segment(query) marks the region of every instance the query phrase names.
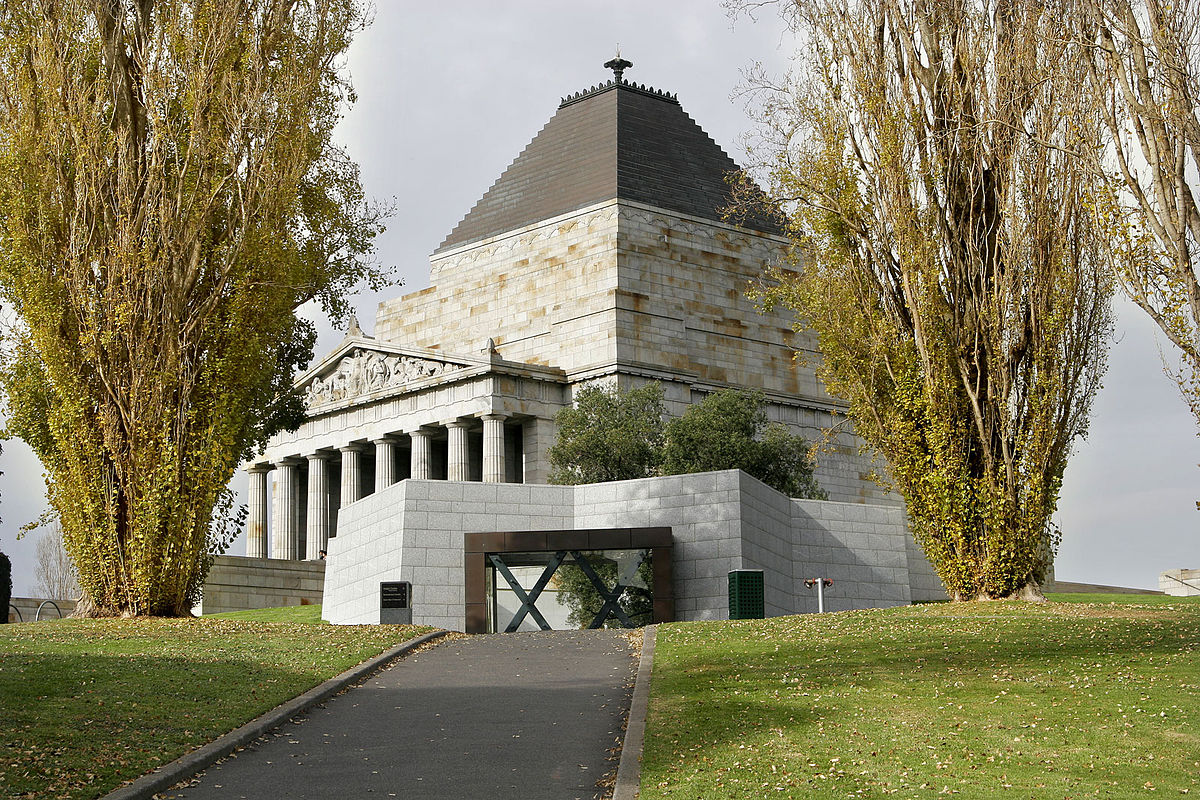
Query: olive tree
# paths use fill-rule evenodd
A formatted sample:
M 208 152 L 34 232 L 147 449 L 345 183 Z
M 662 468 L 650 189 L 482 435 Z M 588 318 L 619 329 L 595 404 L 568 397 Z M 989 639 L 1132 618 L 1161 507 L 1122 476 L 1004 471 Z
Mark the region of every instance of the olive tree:
M 657 474 L 662 448 L 664 423 L 663 388 L 656 382 L 623 392 L 612 387 L 596 384 L 583 387 L 576 393 L 573 405 L 564 408 L 556 414 L 557 439 L 547 454 L 552 467 L 550 483 L 571 485 L 641 478 Z

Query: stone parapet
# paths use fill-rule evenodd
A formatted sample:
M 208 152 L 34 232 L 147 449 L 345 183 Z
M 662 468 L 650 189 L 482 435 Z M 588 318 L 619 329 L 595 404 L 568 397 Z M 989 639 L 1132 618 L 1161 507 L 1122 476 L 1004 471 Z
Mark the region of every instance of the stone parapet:
M 1160 573 L 1159 580 L 1159 586 L 1161 591 L 1166 594 L 1176 596 L 1195 596 L 1200 595 L 1200 569 L 1176 569 Z
M 220 556 L 215 559 L 204 586 L 198 613 L 210 614 L 253 609 L 281 607 L 322 603 L 326 568 L 326 561 L 301 561 L 231 556 Z
M 6 611 L 10 623 L 55 619 L 68 616 L 74 611 L 77 601 L 65 599 L 24 597 L 12 597 L 9 602 L 16 608 L 9 607 Z M 39 617 L 39 607 L 41 611 Z

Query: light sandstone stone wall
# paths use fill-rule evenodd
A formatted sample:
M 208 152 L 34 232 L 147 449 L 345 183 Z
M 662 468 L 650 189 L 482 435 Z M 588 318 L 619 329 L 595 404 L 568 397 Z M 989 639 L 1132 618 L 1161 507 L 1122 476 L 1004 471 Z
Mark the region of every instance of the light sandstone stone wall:
M 783 308 L 764 315 L 744 296 L 748 283 L 785 254 L 785 240 L 634 203 L 615 200 L 434 256 L 431 288 L 379 304 L 375 336 L 408 346 L 472 353 L 490 336 L 504 359 L 563 368 L 570 384 L 560 402 L 570 403 L 576 386 L 599 379 L 627 389 L 655 379 L 664 384 L 668 413 L 677 416 L 712 390 L 728 386 L 761 388 L 769 395 L 769 416 L 814 442 L 828 429 L 838 430 L 818 460 L 818 481 L 834 500 L 853 502 L 879 501 L 900 504 L 869 479 L 870 461 L 858 453 L 859 440 L 837 423 L 840 404 L 827 395 L 814 373 L 817 355 L 812 337 L 793 333 L 791 314 Z M 525 451 L 544 460 L 544 449 Z M 793 357 L 798 349 L 805 357 L 799 362 Z
M 408 345 L 453 352 L 476 352 L 492 337 L 505 360 L 552 366 L 571 372 L 612 364 L 616 356 L 615 298 L 618 275 L 617 203 L 610 202 L 436 255 L 432 260 L 431 288 L 379 303 L 375 337 Z
M 198 613 L 210 614 L 253 609 L 282 607 L 322 603 L 325 577 L 325 561 L 298 561 L 230 556 L 220 556 L 215 559 L 204 586 Z
M 788 247 L 784 240 L 627 202 L 620 207 L 619 230 L 618 357 L 624 365 L 654 367 L 676 375 L 692 375 L 700 386 L 754 386 L 765 392 L 826 407 L 836 406 L 815 377 L 812 364 L 797 364 L 792 357 L 797 350 L 815 358 L 815 340 L 792 332 L 792 314 L 781 308 L 765 314 L 745 295 L 749 284 L 769 264 L 781 261 Z
M 836 585 L 826 595 L 827 610 L 895 606 L 911 601 L 909 540 L 901 510 L 892 506 L 791 500 L 741 472 L 734 470 L 580 486 L 519 485 L 407 480 L 341 509 L 337 537 L 330 541 L 323 615 L 330 621 L 342 624 L 378 622 L 379 582 L 404 579 L 413 582 L 414 622 L 461 630 L 464 624 L 463 539 L 464 532 L 658 526 L 671 526 L 674 540 L 673 568 L 676 616 L 684 620 L 727 618 L 727 576 L 730 569 L 753 568 L 765 570 L 767 614 L 775 615 L 815 610 L 815 596 L 802 585 L 806 577 L 833 577 Z

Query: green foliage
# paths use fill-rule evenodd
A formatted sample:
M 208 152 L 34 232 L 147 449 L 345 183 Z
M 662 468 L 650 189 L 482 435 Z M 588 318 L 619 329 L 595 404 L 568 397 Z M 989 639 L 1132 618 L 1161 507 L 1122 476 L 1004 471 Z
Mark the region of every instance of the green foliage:
M 559 438 L 550 453 L 553 483 L 576 484 L 739 468 L 791 497 L 826 498 L 815 480 L 806 442 L 780 424 L 768 424 L 763 393 L 731 389 L 715 392 L 663 427 L 663 390 L 657 382 L 625 393 L 591 386 L 578 393 L 576 406 L 558 413 Z M 587 626 L 604 603 L 598 592 L 578 566 L 565 563 L 554 576 L 561 601 L 571 609 L 569 620 L 573 625 Z M 622 608 L 637 625 L 652 621 L 652 595 L 649 589 L 631 588 L 621 597 Z M 616 564 L 610 560 L 595 559 L 592 565 L 609 585 L 616 581 Z M 649 558 L 638 570 L 646 587 L 653 586 Z M 614 627 L 620 624 L 611 618 L 605 626 Z
M 808 454 L 809 444 L 779 423 L 768 424 L 763 392 L 726 389 L 709 395 L 699 404 L 690 406 L 681 417 L 671 420 L 666 427 L 661 474 L 672 475 L 731 469 L 740 469 L 790 497 L 825 499 L 827 495 L 817 486 Z
M 6 333 L 1 387 L 7 404 L 10 432 L 28 441 L 46 469 L 49 502 L 62 524 L 65 544 L 96 614 L 187 615 L 214 555 L 227 547 L 239 520 L 225 487 L 239 463 L 277 431 L 298 426 L 304 410 L 291 382 L 295 371 L 310 360 L 315 331 L 293 309 L 313 299 L 335 316 L 345 310 L 344 292 L 362 279 L 378 285 L 383 275 L 365 260 L 380 226 L 380 211 L 364 201 L 356 166 L 331 141 L 342 103 L 352 96 L 341 57 L 364 16 L 355 0 L 277 3 L 266 0 L 120 0 L 99 5 L 83 0 L 0 3 L 0 296 L 20 321 Z
M 856 433 L 887 462 L 887 478 L 905 499 L 911 527 L 952 598 L 969 599 L 1036 593 L 1059 539 L 1051 520 L 1072 442 L 1086 433 L 1088 409 L 1100 384 L 1111 327 L 1111 280 L 1105 268 L 1108 231 L 1092 211 L 1107 191 L 1077 154 L 1103 147 L 1102 121 L 1080 92 L 1086 73 L 1084 53 L 1061 4 L 1024 0 L 1004 5 L 1004 25 L 995 21 L 988 3 L 902 2 L 880 6 L 824 0 L 795 0 L 784 13 L 807 42 L 797 84 L 762 87 L 763 166 L 773 193 L 789 211 L 788 231 L 796 246 L 791 265 L 770 271 L 757 296 L 767 305 L 782 304 L 797 311 L 798 326 L 816 331 L 822 358 L 818 371 L 830 393 L 845 400 Z
M 563 409 L 556 416 L 558 436 L 548 455 L 552 468 L 550 483 L 570 485 L 603 482 L 647 477 L 656 474 L 663 440 L 663 389 L 657 382 L 625 392 L 593 385 L 581 389 L 576 395 L 574 405 Z
M 1197 750 L 1200 726 L 1194 711 L 1200 695 L 1196 679 L 1196 644 L 1200 639 L 1200 602 L 1176 598 L 1169 605 L 1102 605 L 995 603 L 933 605 L 737 622 L 678 623 L 658 626 L 641 780 L 641 798 L 848 797 L 932 797 L 947 793 L 969 798 L 1194 796 L 1200 789 Z
M 92 800 L 207 743 L 346 670 L 390 648 L 431 630 L 423 626 L 342 626 L 251 622 L 242 620 L 205 619 L 67 620 L 4 626 L 0 639 L 4 670 L 0 670 L 0 708 L 4 709 L 7 749 L 1 782 L 5 797 L 48 797 Z
M 556 418 L 559 438 L 548 454 L 553 468 L 551 483 L 578 484 L 731 469 L 743 470 L 789 496 L 823 499 L 826 495 L 816 484 L 806 442 L 781 424 L 768 424 L 763 393 L 732 389 L 715 392 L 698 405 L 688 407 L 683 416 L 664 425 L 663 389 L 657 382 L 626 392 L 589 385 L 578 393 L 575 406 L 561 410 Z
M 4 616 L 0 619 L 0 623 L 7 623 L 9 614 L 9 605 L 11 601 L 12 595 L 11 561 L 7 554 L 0 552 L 0 607 Z
M 552 580 L 560 592 L 559 599 L 571 609 L 567 621 L 580 628 L 590 625 L 603 606 L 604 601 L 586 574 L 574 562 L 568 562 L 559 567 Z M 621 609 L 635 626 L 649 625 L 653 620 L 653 598 L 651 588 L 653 584 L 652 556 L 648 556 L 638 569 L 639 586 L 628 586 L 618 601 Z M 617 580 L 618 568 L 617 562 L 600 554 L 585 555 L 589 557 L 589 565 L 608 587 L 614 586 Z M 603 623 L 606 628 L 624 627 L 617 617 L 611 616 Z

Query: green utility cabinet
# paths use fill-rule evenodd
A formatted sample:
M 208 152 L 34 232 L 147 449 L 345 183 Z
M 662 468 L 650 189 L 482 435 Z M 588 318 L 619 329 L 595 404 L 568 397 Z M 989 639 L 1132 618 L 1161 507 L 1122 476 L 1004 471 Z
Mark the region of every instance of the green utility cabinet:
M 728 572 L 729 616 L 729 620 L 761 619 L 765 618 L 764 583 L 764 570 L 742 569 Z

